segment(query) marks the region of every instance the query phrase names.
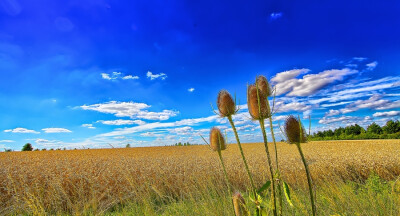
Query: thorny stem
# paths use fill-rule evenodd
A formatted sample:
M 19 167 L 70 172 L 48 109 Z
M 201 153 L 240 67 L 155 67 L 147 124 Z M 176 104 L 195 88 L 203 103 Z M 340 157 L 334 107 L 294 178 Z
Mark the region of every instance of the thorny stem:
M 270 115 L 269 120 L 271 134 L 273 141 L 274 145 L 276 166 L 278 177 L 278 187 L 279 201 L 280 207 L 279 211 L 279 215 L 282 215 L 283 203 L 282 185 L 280 179 L 281 178 L 280 173 L 278 162 L 278 157 L 276 141 L 273 128 L 272 119 L 272 110 L 271 110 L 268 98 L 267 99 L 267 107 L 269 110 Z
M 254 197 L 256 197 L 256 190 L 254 184 L 253 179 L 248 166 L 243 150 L 240 142 L 238 134 L 231 115 L 227 116 L 227 117 L 230 123 L 236 138 L 236 140 L 238 144 L 241 155 L 245 166 L 245 168 L 248 174 L 249 178 L 253 193 L 254 193 Z
M 307 176 L 308 183 L 310 196 L 312 207 L 313 216 L 317 215 L 316 214 L 316 208 L 314 198 L 312 187 L 312 181 L 308 166 L 307 162 L 306 161 L 303 153 L 301 147 L 300 143 L 297 143 L 296 145 L 298 149 L 302 159 L 303 164 L 304 164 Z
M 273 212 L 275 216 L 277 216 L 276 205 L 275 185 L 273 170 L 272 164 L 271 161 L 270 154 L 268 149 L 267 136 L 265 131 L 264 120 L 265 119 L 259 119 L 259 121 L 263 136 L 264 140 L 265 152 L 266 150 L 269 167 L 271 178 L 272 187 L 271 187 L 273 198 Z
M 218 154 L 219 158 L 223 169 L 224 175 L 226 182 L 226 183 L 228 187 L 228 195 L 231 195 L 232 191 L 232 190 L 228 177 L 226 170 L 225 165 L 222 158 L 222 154 L 220 150 L 219 149 Z M 232 204 L 233 210 L 234 208 L 235 210 L 234 205 L 232 200 Z

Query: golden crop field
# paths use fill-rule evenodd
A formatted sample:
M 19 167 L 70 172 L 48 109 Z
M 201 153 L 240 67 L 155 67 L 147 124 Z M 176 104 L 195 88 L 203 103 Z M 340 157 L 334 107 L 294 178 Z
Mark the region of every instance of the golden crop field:
M 176 200 L 191 196 L 201 196 L 211 190 L 220 191 L 227 191 L 217 154 L 205 146 L 198 146 L 149 147 L 135 148 L 107 149 L 52 151 L 14 152 L 0 153 L 0 214 L 11 214 L 28 213 L 41 215 L 46 212 L 50 214 L 77 214 L 90 211 L 94 214 L 101 214 L 119 204 L 129 201 L 140 201 L 144 196 L 158 197 L 162 200 Z M 312 176 L 317 185 L 338 179 L 360 181 L 366 178 L 373 169 L 382 179 L 392 180 L 400 175 L 400 140 L 369 140 L 367 141 L 317 141 L 303 144 L 304 153 L 308 161 Z M 306 178 L 303 165 L 295 145 L 291 145 L 284 143 L 277 143 L 281 172 L 284 180 L 292 187 L 306 187 Z M 235 189 L 243 191 L 248 187 L 248 179 L 236 144 L 231 144 L 222 154 L 227 170 L 230 181 Z M 249 166 L 257 186 L 262 185 L 269 177 L 265 152 L 263 144 L 259 143 L 243 144 L 245 154 L 248 159 Z M 270 152 L 274 146 L 270 144 Z

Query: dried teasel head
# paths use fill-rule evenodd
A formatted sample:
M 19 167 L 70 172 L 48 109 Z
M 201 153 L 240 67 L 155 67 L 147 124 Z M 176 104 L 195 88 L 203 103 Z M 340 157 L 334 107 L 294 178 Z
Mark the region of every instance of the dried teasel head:
M 287 138 L 287 142 L 290 144 L 296 144 L 303 143 L 307 141 L 307 139 L 304 127 L 301 125 L 300 120 L 295 117 L 291 115 L 289 116 L 288 116 L 285 122 L 284 129 L 285 134 Z
M 226 117 L 232 115 L 236 113 L 236 105 L 232 97 L 229 92 L 225 90 L 221 90 L 218 95 L 217 102 L 217 104 L 220 116 L 222 117 Z
M 241 194 L 239 192 L 235 192 L 232 198 L 234 207 L 235 215 L 237 216 L 241 216 L 248 215 L 248 214 L 247 210 L 245 206 L 245 201 Z
M 253 119 L 255 120 L 269 118 L 270 114 L 267 104 L 267 99 L 265 95 L 261 92 L 262 91 L 255 86 L 257 85 L 249 85 L 247 91 L 247 103 L 249 112 Z
M 261 75 L 256 78 L 256 85 L 265 97 L 271 96 L 271 89 L 267 79 L 265 76 L 264 76 Z
M 213 151 L 218 151 L 218 152 L 226 149 L 226 145 L 224 137 L 220 129 L 213 127 L 210 132 L 210 146 Z

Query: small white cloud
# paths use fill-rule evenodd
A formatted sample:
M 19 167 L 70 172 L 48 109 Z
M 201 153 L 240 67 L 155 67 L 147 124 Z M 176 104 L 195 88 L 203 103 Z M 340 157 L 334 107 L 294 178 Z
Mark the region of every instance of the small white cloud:
M 272 20 L 276 20 L 282 17 L 283 15 L 283 13 L 281 12 L 274 12 L 270 14 L 270 19 Z
M 139 79 L 139 76 L 138 76 L 127 75 L 126 77 L 125 75 L 122 79 L 126 80 L 131 79 Z
M 10 140 L 0 140 L 0 143 L 11 143 L 16 141 Z
M 378 112 L 373 114 L 373 117 L 391 117 L 398 116 L 400 115 L 400 111 L 390 111 L 386 112 Z
M 43 128 L 45 129 L 41 129 L 46 133 L 70 133 L 73 132 L 69 130 L 64 128 Z
M 82 124 L 82 127 L 85 127 L 91 129 L 95 129 L 97 128 L 92 125 L 94 124 Z
M 14 128 L 16 129 L 12 129 L 4 130 L 4 132 L 19 133 L 31 133 L 38 134 L 41 132 L 37 132 L 37 131 L 24 128 Z
M 145 122 L 141 120 L 127 120 L 119 119 L 117 120 L 101 120 L 97 121 L 99 122 L 106 125 L 134 125 L 132 124 L 142 125 L 146 123 L 147 122 Z
M 111 74 L 105 73 L 101 73 L 102 78 L 106 80 L 115 80 L 119 79 L 128 80 L 133 79 L 131 80 L 139 79 L 139 76 L 128 75 L 124 76 L 123 75 L 121 72 L 112 72 Z
M 192 92 L 196 89 L 192 88 L 189 88 L 188 91 L 190 92 Z
M 165 80 L 167 77 L 168 76 L 164 73 L 154 74 L 150 71 L 148 71 L 146 75 L 150 80 L 158 79 Z
M 360 61 L 364 61 L 368 58 L 362 57 L 353 57 L 353 60 L 359 61 L 362 62 Z
M 330 116 L 339 115 L 340 113 L 340 111 L 339 110 L 335 110 L 331 109 L 332 110 L 328 110 L 330 111 L 326 113 L 325 116 Z
M 375 68 L 377 68 L 375 67 L 379 64 L 377 63 L 379 62 L 376 61 L 366 64 L 368 70 L 373 70 Z

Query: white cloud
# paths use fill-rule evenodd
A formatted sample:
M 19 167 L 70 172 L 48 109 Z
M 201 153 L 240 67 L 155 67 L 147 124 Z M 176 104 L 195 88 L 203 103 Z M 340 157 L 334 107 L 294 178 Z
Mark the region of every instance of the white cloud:
M 345 114 L 346 113 L 354 112 L 360 109 L 366 108 L 375 109 L 386 105 L 391 102 L 390 101 L 381 99 L 382 97 L 382 95 L 376 94 L 367 99 L 368 100 L 358 100 L 355 102 L 349 105 L 344 108 L 340 109 L 340 112 Z
M 111 74 L 105 73 L 101 73 L 102 78 L 106 80 L 115 80 L 120 79 L 127 80 L 131 79 L 136 80 L 134 79 L 139 79 L 139 76 L 127 75 L 124 76 L 121 72 L 112 72 Z
M 339 115 L 340 113 L 340 111 L 338 110 L 331 110 L 333 109 L 329 110 L 330 111 L 326 113 L 325 116 L 330 116 Z
M 400 111 L 390 111 L 386 112 L 378 112 L 373 114 L 373 117 L 389 117 L 398 116 L 400 115 Z
M 11 143 L 16 141 L 10 140 L 0 140 L 0 143 Z
M 86 127 L 90 129 L 95 129 L 97 128 L 92 125 L 94 124 L 82 124 L 82 127 Z
M 275 105 L 274 110 L 275 111 L 279 113 L 281 113 L 291 111 L 299 111 L 303 112 L 311 109 L 311 105 L 306 105 L 305 103 L 294 101 L 287 103 L 282 102 L 284 101 L 276 101 Z
M 171 133 L 174 133 L 178 135 L 189 135 L 193 133 L 193 128 L 189 126 L 184 126 L 186 127 L 182 127 L 170 129 L 167 130 Z
M 379 64 L 377 63 L 379 62 L 376 61 L 366 64 L 368 70 L 372 70 Z
M 192 88 L 189 88 L 188 91 L 190 92 L 192 92 L 196 89 Z
M 43 128 L 45 129 L 41 129 L 46 133 L 70 133 L 73 132 L 69 130 L 64 128 Z
M 362 62 L 360 61 L 364 61 L 368 58 L 362 57 L 353 57 L 353 60 L 359 61 Z
M 165 73 L 154 74 L 150 71 L 148 71 L 146 75 L 149 79 L 150 77 L 150 80 L 159 79 L 164 80 L 168 77 L 167 76 Z
M 302 79 L 298 79 L 294 78 L 301 73 L 299 71 L 293 72 L 284 72 L 277 74 L 277 76 L 272 79 L 270 79 L 276 83 L 275 87 L 276 89 L 276 95 L 281 95 L 286 93 L 289 96 L 309 96 L 314 94 L 329 84 L 340 81 L 345 77 L 359 72 L 353 69 L 345 68 L 340 70 L 338 69 L 326 70 L 317 74 L 309 74 L 305 75 Z
M 344 123 L 352 120 L 359 119 L 358 117 L 348 116 L 343 116 L 339 117 L 334 117 L 328 118 L 324 117 L 318 121 L 320 122 L 318 123 L 324 124 L 328 124 L 337 122 L 341 122 Z
M 136 124 L 141 125 L 145 124 L 145 122 L 141 120 L 127 120 L 120 119 L 116 120 L 101 120 L 97 121 L 99 122 L 106 125 L 129 125 Z
M 126 77 L 125 75 L 122 79 L 126 80 L 131 79 L 139 79 L 139 76 L 138 76 L 127 75 Z
M 280 18 L 284 15 L 283 14 L 282 12 L 274 12 L 270 14 L 270 18 L 271 20 L 275 20 Z
M 31 133 L 38 134 L 41 132 L 37 132 L 37 131 L 24 128 L 14 128 L 16 129 L 12 129 L 4 130 L 4 132 L 19 133 Z
M 292 79 L 298 76 L 298 75 L 307 73 L 311 70 L 307 69 L 303 68 L 304 69 L 294 69 L 278 73 L 272 78 L 271 79 L 272 82 L 279 83 L 284 82 L 290 79 Z
M 97 111 L 103 113 L 113 114 L 117 117 L 127 117 L 143 119 L 152 120 L 166 120 L 177 115 L 180 112 L 169 110 L 164 110 L 160 112 L 150 112 L 144 109 L 151 107 L 145 103 L 125 102 L 110 101 L 105 103 L 90 105 L 84 105 L 80 107 L 85 110 L 90 110 Z

